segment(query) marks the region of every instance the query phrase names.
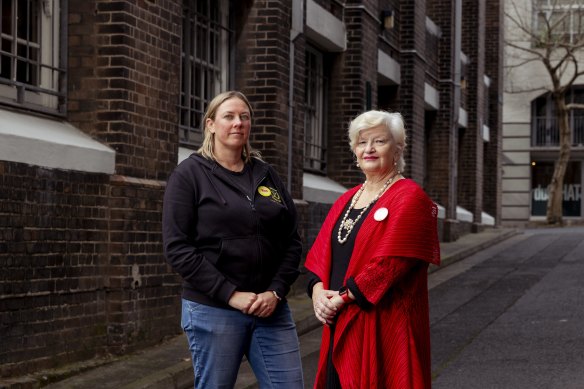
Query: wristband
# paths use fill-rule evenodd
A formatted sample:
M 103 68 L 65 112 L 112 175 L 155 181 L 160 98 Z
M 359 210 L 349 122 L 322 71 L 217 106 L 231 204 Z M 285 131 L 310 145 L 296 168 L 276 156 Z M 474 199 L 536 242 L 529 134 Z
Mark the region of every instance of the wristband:
M 272 292 L 275 297 L 278 301 L 282 301 L 282 299 L 277 293 L 275 290 L 272 290 Z
M 339 290 L 339 294 L 345 303 L 349 303 L 353 301 L 352 300 L 350 297 L 348 292 L 349 292 L 348 288 L 346 286 L 342 286 Z

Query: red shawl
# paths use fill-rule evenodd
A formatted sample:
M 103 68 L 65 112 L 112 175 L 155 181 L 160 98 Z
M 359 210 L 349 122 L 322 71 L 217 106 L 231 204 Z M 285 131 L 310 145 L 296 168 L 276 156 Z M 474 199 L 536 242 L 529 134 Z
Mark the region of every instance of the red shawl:
M 403 179 L 395 183 L 375 204 L 359 230 L 345 280 L 351 277 L 367 300 L 375 306 L 369 310 L 363 310 L 356 304 L 346 305 L 337 317 L 333 351 L 333 362 L 339 375 L 342 387 L 347 389 L 360 388 L 431 388 L 430 347 L 427 278 L 428 263 L 440 264 L 440 254 L 437 233 L 437 207 L 413 180 Z M 331 239 L 336 238 L 336 231 L 331 231 L 348 202 L 359 188 L 358 186 L 343 194 L 333 205 L 306 259 L 305 267 L 318 275 L 327 290 L 329 285 L 331 264 Z M 323 388 L 325 384 L 327 357 L 331 331 L 325 326 L 323 332 L 320 357 L 315 388 Z M 390 273 L 396 271 L 398 261 L 397 257 L 413 261 L 406 271 L 398 275 Z M 373 219 L 378 208 L 386 208 L 390 211 L 386 219 L 379 221 Z

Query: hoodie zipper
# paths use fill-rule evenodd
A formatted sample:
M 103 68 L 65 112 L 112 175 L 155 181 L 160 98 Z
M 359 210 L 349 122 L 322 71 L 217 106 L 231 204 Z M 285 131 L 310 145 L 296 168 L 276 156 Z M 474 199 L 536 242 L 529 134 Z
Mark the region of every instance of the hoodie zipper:
M 256 211 L 255 206 L 253 202 L 253 199 L 250 198 L 249 195 L 248 195 L 244 193 L 245 197 L 246 197 L 250 204 L 251 209 L 255 212 Z
M 225 176 L 227 179 L 227 184 L 233 188 L 237 192 L 241 193 L 247 199 L 251 209 L 253 216 L 256 228 L 256 241 L 258 256 L 258 263 L 257 261 L 258 270 L 262 269 L 263 265 L 262 256 L 262 249 L 257 236 L 260 236 L 260 227 L 257 216 L 254 202 L 257 189 L 263 180 L 264 181 L 267 178 L 268 174 L 267 170 L 260 178 L 252 183 L 252 190 L 251 197 L 246 193 L 242 190 L 227 176 Z M 257 273 L 255 282 L 257 282 L 260 277 L 259 274 L 262 273 L 258 271 Z

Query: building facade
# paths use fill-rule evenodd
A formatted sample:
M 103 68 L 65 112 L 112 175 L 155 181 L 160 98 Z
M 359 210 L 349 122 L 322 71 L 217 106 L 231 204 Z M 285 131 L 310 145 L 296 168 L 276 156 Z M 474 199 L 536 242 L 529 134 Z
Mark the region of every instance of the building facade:
M 545 27 L 544 19 L 562 20 L 561 31 L 564 38 L 583 45 L 582 26 L 575 22 L 584 16 L 584 5 L 577 1 L 517 0 L 506 4 L 508 19 L 505 24 L 505 40 L 506 76 L 504 89 L 503 130 L 502 223 L 511 226 L 522 226 L 545 221 L 549 185 L 559 153 L 560 133 L 551 91 L 552 81 L 541 60 L 527 61 L 532 55 L 513 46 L 517 45 L 544 52 L 544 48 L 534 44 L 530 33 L 542 33 Z M 572 128 L 571 155 L 567 168 L 563 188 L 563 220 L 569 222 L 580 221 L 583 215 L 582 188 L 584 152 L 584 109 L 575 109 L 570 112 L 569 119 Z M 584 78 L 577 78 L 565 97 L 568 103 L 584 103 Z M 566 83 L 573 74 L 569 67 L 561 79 L 562 83 Z M 584 62 L 584 50 L 580 49 L 576 52 L 579 63 Z M 527 24 L 522 30 L 518 24 L 521 19 Z
M 501 2 L 427 0 L 301 0 L 265 1 L 193 0 L 133 1 L 77 0 L 25 1 L 1 3 L 0 94 L 0 272 L 0 376 L 15 376 L 107 353 L 123 353 L 150 345 L 179 332 L 180 281 L 164 262 L 161 241 L 161 210 L 165 182 L 175 165 L 199 147 L 202 135 L 200 124 L 207 103 L 219 92 L 235 88 L 246 93 L 254 109 L 251 142 L 279 172 L 296 201 L 300 215 L 301 233 L 307 250 L 333 201 L 348 188 L 364 181 L 348 147 L 347 131 L 350 120 L 368 108 L 398 111 L 404 115 L 408 139 L 405 175 L 419 183 L 440 206 L 440 238 L 446 242 L 500 221 L 502 51 Z M 303 294 L 302 277 L 294 291 Z

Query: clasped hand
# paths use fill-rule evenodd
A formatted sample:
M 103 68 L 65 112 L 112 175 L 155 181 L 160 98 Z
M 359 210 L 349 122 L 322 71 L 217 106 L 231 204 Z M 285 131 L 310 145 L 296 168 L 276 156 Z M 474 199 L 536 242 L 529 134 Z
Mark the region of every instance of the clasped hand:
M 252 315 L 263 318 L 270 316 L 274 311 L 278 303 L 278 300 L 271 291 L 268 291 L 257 294 L 252 292 L 243 292 L 235 291 L 229 300 L 228 304 L 232 307 L 239 310 L 245 314 Z
M 344 303 L 343 299 L 339 295 L 338 291 L 324 289 L 322 282 L 318 282 L 313 288 L 312 298 L 313 302 L 313 308 L 317 319 L 322 323 L 327 325 L 331 325 L 335 317 Z

